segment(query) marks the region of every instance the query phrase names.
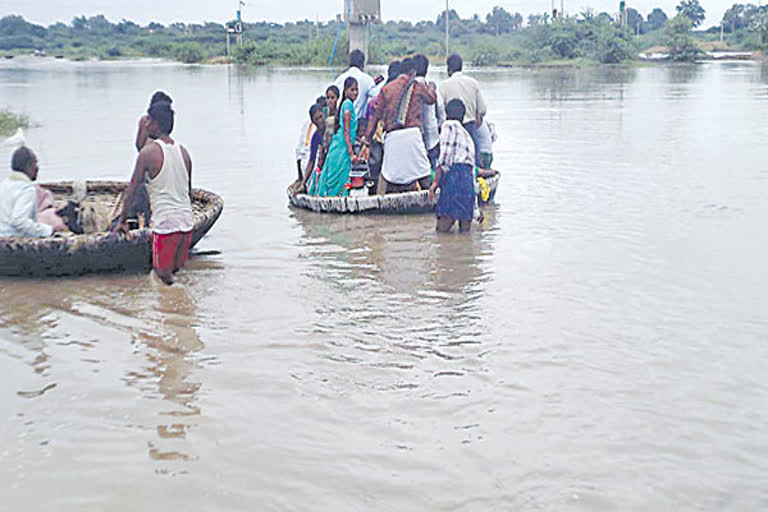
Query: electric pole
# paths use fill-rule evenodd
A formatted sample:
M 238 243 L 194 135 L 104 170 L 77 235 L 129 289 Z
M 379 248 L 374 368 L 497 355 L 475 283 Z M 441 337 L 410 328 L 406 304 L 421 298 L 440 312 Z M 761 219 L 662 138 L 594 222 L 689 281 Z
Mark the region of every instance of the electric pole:
M 445 19 L 445 50 L 446 58 L 449 54 L 449 46 L 450 42 L 449 29 L 449 0 L 446 0 Z

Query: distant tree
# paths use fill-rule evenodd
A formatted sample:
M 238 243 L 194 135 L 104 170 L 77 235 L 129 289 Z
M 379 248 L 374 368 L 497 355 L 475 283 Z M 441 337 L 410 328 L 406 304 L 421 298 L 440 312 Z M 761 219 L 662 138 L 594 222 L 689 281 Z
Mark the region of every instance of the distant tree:
M 588 22 L 594 20 L 596 16 L 596 11 L 590 7 L 585 7 L 580 13 L 578 17 L 580 21 Z
M 605 23 L 610 23 L 614 21 L 614 19 L 609 13 L 605 12 L 602 12 L 597 15 L 597 18 L 600 22 Z
M 630 7 L 626 9 L 627 25 L 633 34 L 634 33 L 639 32 L 644 20 L 642 16 L 636 9 Z
M 457 23 L 461 21 L 461 19 L 457 12 L 453 8 L 449 12 L 449 22 L 452 27 Z M 436 24 L 440 30 L 445 31 L 445 11 L 442 11 L 437 18 Z
M 661 8 L 654 8 L 652 12 L 648 14 L 647 19 L 647 23 L 648 31 L 653 31 L 661 29 L 667 21 L 668 17 Z
M 693 27 L 691 20 L 686 16 L 682 14 L 678 14 L 677 16 L 668 21 L 664 29 L 665 42 L 668 48 L 670 59 L 676 61 L 686 61 L 690 62 L 695 61 L 701 51 L 696 44 L 691 32 Z
M 678 14 L 685 16 L 691 21 L 693 28 L 695 28 L 701 25 L 705 18 L 705 10 L 700 4 L 698 0 L 682 0 L 680 4 L 676 8 Z
M 768 7 L 764 6 L 756 12 L 751 18 L 750 22 L 749 29 L 759 35 L 762 47 L 767 49 L 768 45 Z
M 523 25 L 524 21 L 523 17 L 519 12 L 515 12 L 513 16 L 513 30 L 517 31 L 521 29 Z
M 514 30 L 514 16 L 503 8 L 498 6 L 493 8 L 492 12 L 486 16 L 486 21 L 489 26 L 492 27 L 493 31 L 497 36 L 502 33 L 507 33 Z
M 731 33 L 741 29 L 746 28 L 747 24 L 746 16 L 747 8 L 744 4 L 735 4 L 725 12 L 721 22 L 724 31 Z
M 528 16 L 528 25 L 531 26 L 546 24 L 546 21 L 543 15 L 539 14 L 532 14 Z

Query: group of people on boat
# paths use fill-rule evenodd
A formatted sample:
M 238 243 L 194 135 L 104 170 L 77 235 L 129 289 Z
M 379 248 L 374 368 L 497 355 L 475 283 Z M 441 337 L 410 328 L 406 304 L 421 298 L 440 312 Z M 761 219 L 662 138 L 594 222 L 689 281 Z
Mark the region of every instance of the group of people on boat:
M 365 56 L 359 49 L 350 54 L 350 67 L 334 81 L 309 109 L 309 120 L 303 125 L 296 152 L 298 179 L 293 192 L 323 197 L 350 195 L 356 180 L 362 180 L 360 169 L 365 169 L 364 175 L 375 183 L 368 193 L 377 195 L 425 190 L 433 197 L 440 190 L 436 209 L 438 231 L 449 231 L 458 220 L 461 231 L 470 231 L 476 203 L 475 178 L 492 174 L 494 132 L 492 126 L 486 119 L 487 107 L 477 81 L 463 73 L 463 60 L 457 53 L 449 56 L 446 63 L 449 77 L 439 85 L 427 80 L 429 60 L 422 54 L 390 63 L 387 78 L 379 76 L 375 79 L 365 72 Z
M 160 279 L 167 284 L 173 283 L 173 274 L 183 267 L 187 260 L 194 227 L 194 217 L 191 200 L 192 161 L 186 148 L 171 138 L 175 116 L 171 99 L 165 92 L 159 91 L 153 95 L 147 113 L 140 118 L 135 147 L 139 152 L 131 180 L 121 197 L 122 208 L 118 217 L 111 222 L 111 231 L 124 234 L 141 223 L 149 227 L 151 215 L 153 268 Z M 22 142 L 11 157 L 11 174 L 0 183 L 0 237 L 49 237 L 58 232 L 70 231 L 68 223 L 76 219 L 63 219 L 64 210 L 56 211 L 53 193 L 35 184 L 39 170 L 37 155 Z

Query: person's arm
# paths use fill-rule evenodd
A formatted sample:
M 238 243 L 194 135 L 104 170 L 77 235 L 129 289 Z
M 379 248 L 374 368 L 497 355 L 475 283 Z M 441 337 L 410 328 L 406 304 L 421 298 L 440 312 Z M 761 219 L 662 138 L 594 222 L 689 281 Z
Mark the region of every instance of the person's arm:
M 184 146 L 181 146 L 181 150 L 183 159 L 186 165 L 189 176 L 189 193 L 190 201 L 193 202 L 192 199 L 192 161 L 190 156 L 188 152 Z
M 54 227 L 37 222 L 35 217 L 37 198 L 37 193 L 33 185 L 24 189 L 14 203 L 11 221 L 11 225 L 16 232 L 25 237 L 50 237 L 55 231 Z
M 437 101 L 436 106 L 436 112 L 438 124 L 439 129 L 443 125 L 446 119 L 445 104 L 442 94 L 438 93 L 436 96 Z
M 478 85 L 476 94 L 477 98 L 477 123 L 478 127 L 481 125 L 483 120 L 487 113 L 487 107 L 480 89 Z
M 437 100 L 437 91 L 435 83 L 426 84 L 420 82 L 416 84 L 416 91 L 417 95 L 421 98 L 424 103 L 428 105 L 434 105 Z
M 353 147 L 353 138 L 350 132 L 350 126 L 352 117 L 352 113 L 346 108 L 343 117 L 344 133 L 344 137 L 349 155 L 352 163 L 354 163 L 357 161 L 357 157 L 354 152 Z
M 148 127 L 150 120 L 149 115 L 145 115 L 140 118 L 135 144 L 138 151 L 141 151 L 148 139 Z
M 301 180 L 301 167 L 302 156 L 306 149 L 306 136 L 309 129 L 308 124 L 304 124 L 300 133 L 298 142 L 295 151 L 297 164 L 297 168 L 299 173 L 299 180 Z
M 386 110 L 386 106 L 388 102 L 388 94 L 385 86 L 380 92 L 375 102 L 372 114 L 368 120 L 368 125 L 365 134 L 365 143 L 370 144 L 372 136 L 375 131 L 379 121 L 382 120 L 383 114 Z
M 127 233 L 128 229 L 125 223 L 128 217 L 130 208 L 134 204 L 136 192 L 139 187 L 145 179 L 145 175 L 153 165 L 158 169 L 157 160 L 157 153 L 159 149 L 156 144 L 150 144 L 141 150 L 138 156 L 133 174 L 131 180 L 123 194 L 122 208 L 118 224 L 113 228 L 113 232 L 122 232 Z

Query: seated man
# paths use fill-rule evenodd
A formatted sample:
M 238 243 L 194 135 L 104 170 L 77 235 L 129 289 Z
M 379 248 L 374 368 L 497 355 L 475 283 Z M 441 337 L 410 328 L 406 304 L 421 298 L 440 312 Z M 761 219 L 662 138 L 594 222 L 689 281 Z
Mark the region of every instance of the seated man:
M 39 169 L 36 156 L 27 146 L 22 146 L 15 151 L 12 157 L 12 174 L 0 183 L 0 237 L 49 237 L 55 232 L 67 230 L 61 222 L 54 226 L 44 224 L 37 221 L 37 209 L 38 197 L 35 185 Z

